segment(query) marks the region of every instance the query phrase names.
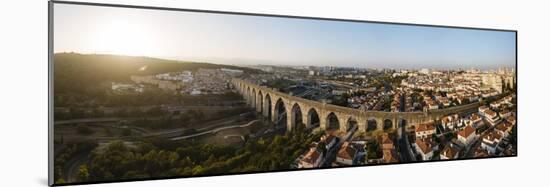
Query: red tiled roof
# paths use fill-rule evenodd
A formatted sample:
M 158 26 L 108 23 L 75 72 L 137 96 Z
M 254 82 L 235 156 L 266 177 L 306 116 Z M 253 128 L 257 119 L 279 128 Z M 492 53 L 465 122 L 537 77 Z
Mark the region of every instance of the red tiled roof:
M 459 151 L 456 147 L 451 146 L 451 144 L 447 144 L 444 149 L 443 149 L 441 154 L 442 154 L 447 157 L 450 158 L 454 158 Z
M 419 139 L 416 139 L 416 142 L 415 142 L 420 149 L 421 149 L 424 154 L 426 154 L 430 152 L 431 150 L 432 152 L 432 146 L 427 141 Z
M 470 117 L 470 120 L 475 121 L 481 118 L 480 117 L 480 116 L 474 113 L 474 115 L 473 113 Z
M 465 138 L 469 137 L 472 133 L 475 133 L 475 129 L 472 127 L 468 125 L 469 126 L 467 126 L 462 130 L 458 132 L 458 135 L 463 137 Z
M 494 127 L 498 130 L 504 132 L 508 130 L 510 124 L 506 122 L 501 122 L 503 123 L 500 123 Z
M 489 109 L 487 110 L 485 110 L 484 113 L 489 116 L 495 116 L 496 114 L 497 113 Z
M 304 156 L 303 161 L 311 164 L 314 164 L 320 156 L 320 154 L 315 148 L 311 148 L 313 149 L 310 149 L 308 153 Z
M 383 150 L 383 159 L 385 163 L 393 163 L 398 162 L 397 156 L 395 152 L 396 151 L 390 150 Z
M 355 148 L 348 142 L 344 142 L 344 143 L 340 149 L 337 154 L 337 157 L 352 160 L 354 157 L 356 152 L 357 152 Z
M 382 144 L 391 144 L 393 146 L 394 143 L 391 139 L 387 133 L 385 133 L 381 136 L 381 140 Z
M 493 142 L 497 140 L 499 140 L 503 137 L 500 134 L 495 131 L 492 132 L 486 135 L 483 139 L 489 141 Z
M 435 130 L 435 125 L 432 123 L 425 123 L 417 125 L 415 131 L 418 132 L 431 130 Z

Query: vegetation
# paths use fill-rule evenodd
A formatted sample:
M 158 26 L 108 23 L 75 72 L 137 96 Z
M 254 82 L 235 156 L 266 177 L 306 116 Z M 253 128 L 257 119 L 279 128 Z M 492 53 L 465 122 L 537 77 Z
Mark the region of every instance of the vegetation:
M 142 127 L 152 129 L 168 129 L 178 127 L 187 127 L 193 123 L 200 124 L 204 124 L 212 121 L 226 118 L 240 114 L 244 113 L 250 110 L 250 109 L 242 107 L 244 108 L 236 108 L 229 110 L 223 110 L 215 113 L 211 113 L 207 115 L 201 110 L 192 110 L 182 113 L 178 115 L 165 115 L 158 117 L 154 118 L 150 118 L 146 117 L 139 119 L 130 121 L 128 125 Z
M 192 62 L 186 62 L 167 60 L 145 57 L 138 57 L 107 55 L 87 55 L 75 53 L 58 53 L 54 55 L 54 101 L 56 107 L 67 106 L 114 106 L 138 104 L 140 105 L 149 104 L 159 104 L 168 103 L 174 100 L 173 93 L 160 90 L 150 89 L 146 89 L 142 94 L 125 94 L 123 95 L 110 92 L 111 86 L 111 82 L 130 82 L 131 75 L 150 75 L 162 73 L 187 70 L 191 71 L 195 71 L 201 68 L 225 68 L 240 69 L 247 73 L 255 73 L 260 71 L 257 70 L 226 65 Z
M 333 101 L 332 102 L 331 104 L 341 106 L 347 107 L 349 105 L 348 100 L 349 97 L 350 99 L 350 94 L 346 93 L 345 93 L 340 96 L 335 95 L 335 96 L 329 98 Z
M 80 165 L 78 172 L 78 175 L 77 176 L 79 181 L 87 181 L 89 177 L 89 174 L 87 166 L 83 164 L 84 165 Z
M 180 141 L 176 142 L 164 139 L 149 139 L 137 144 L 135 148 L 126 146 L 120 141 L 115 141 L 109 144 L 106 149 L 101 152 L 94 152 L 86 168 L 81 168 L 82 179 L 98 181 L 125 179 L 133 179 L 155 177 L 184 176 L 226 173 L 288 169 L 295 159 L 305 151 L 313 141 L 320 139 L 321 133 L 313 135 L 304 132 L 299 128 L 295 131 L 282 135 L 277 135 L 271 138 L 252 140 L 247 141 L 242 148 L 238 148 L 230 146 L 197 143 L 190 141 Z
M 389 90 L 393 87 L 396 87 L 402 83 L 400 82 L 408 77 L 406 76 L 398 76 L 394 77 L 390 75 L 392 74 L 384 74 L 376 76 L 369 80 L 368 84 L 371 86 L 376 87 L 377 89 L 386 88 L 384 89 Z
M 517 149 L 517 125 L 514 125 L 510 133 L 510 141 L 511 143 L 514 147 L 515 148 Z
M 377 140 L 367 141 L 366 147 L 368 159 L 378 159 L 382 157 L 383 155 L 380 145 L 379 145 Z
M 287 88 L 291 86 L 296 85 L 296 82 L 291 80 L 283 79 L 276 79 L 269 81 L 265 86 L 272 88 L 276 88 L 283 92 L 287 92 L 288 91 Z
M 91 150 L 97 146 L 97 144 L 93 142 L 72 142 L 74 143 L 69 143 L 65 145 L 57 144 L 54 146 L 62 146 L 61 151 L 55 155 L 54 166 L 54 178 L 57 184 L 58 183 L 64 183 L 65 181 L 66 180 L 62 178 L 62 174 L 64 171 L 65 166 L 71 158 L 73 158 L 77 155 L 89 152 Z

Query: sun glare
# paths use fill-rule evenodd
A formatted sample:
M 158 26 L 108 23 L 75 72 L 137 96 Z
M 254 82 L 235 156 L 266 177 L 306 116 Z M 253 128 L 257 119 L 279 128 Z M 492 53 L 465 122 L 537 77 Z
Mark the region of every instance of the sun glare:
M 145 26 L 134 23 L 128 20 L 112 20 L 96 28 L 98 29 L 90 39 L 91 46 L 95 51 L 97 53 L 104 53 L 120 55 L 141 56 L 145 56 L 150 55 L 153 48 L 153 44 L 150 29 Z

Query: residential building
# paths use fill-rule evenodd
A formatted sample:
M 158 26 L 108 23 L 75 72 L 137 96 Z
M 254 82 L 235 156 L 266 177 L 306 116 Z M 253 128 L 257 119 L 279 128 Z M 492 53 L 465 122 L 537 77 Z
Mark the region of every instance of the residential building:
M 484 114 L 486 120 L 493 126 L 497 124 L 500 120 L 500 118 L 497 114 L 497 113 L 490 109 L 483 111 L 483 115 Z
M 381 136 L 380 140 L 382 147 L 383 151 L 385 149 L 394 149 L 394 143 L 392 139 L 390 138 L 388 133 L 383 133 Z
M 300 161 L 298 167 L 301 168 L 312 168 L 319 167 L 324 159 L 323 154 L 323 153 L 319 151 L 316 147 L 312 147 L 305 155 Z
M 384 149 L 383 152 L 383 157 L 384 163 L 395 163 L 399 161 L 398 158 L 398 157 L 395 150 L 393 149 Z
M 488 134 L 483 137 L 481 147 L 489 153 L 489 154 L 494 155 L 498 149 L 498 145 L 500 142 L 502 138 L 502 135 L 495 131 L 492 132 Z
M 357 150 L 350 142 L 346 141 L 346 143 L 345 141 L 337 154 L 336 161 L 338 164 L 345 165 L 352 165 L 356 155 L 357 151 Z
M 456 127 L 454 126 L 458 126 L 460 121 L 460 118 L 458 114 L 453 114 L 451 115 L 445 116 L 442 118 L 441 119 L 442 124 L 445 128 L 453 130 Z
M 511 116 L 512 112 L 508 110 L 505 109 L 505 110 L 500 111 L 499 114 L 500 118 L 504 119 L 510 116 Z
M 431 160 L 433 156 L 434 148 L 433 143 L 428 139 L 419 139 L 417 138 L 414 144 L 414 146 L 418 154 L 421 156 L 422 160 Z
M 441 160 L 450 159 L 457 159 L 459 154 L 460 150 L 459 146 L 454 144 L 455 143 L 449 142 L 443 149 L 440 154 L 440 158 Z
M 466 126 L 466 127 L 457 133 L 457 139 L 463 144 L 467 146 L 469 145 L 475 140 L 476 136 L 475 129 L 471 126 Z
M 417 139 L 427 138 L 436 133 L 436 128 L 433 122 L 429 122 L 431 123 L 425 123 L 416 125 L 415 128 L 415 134 Z

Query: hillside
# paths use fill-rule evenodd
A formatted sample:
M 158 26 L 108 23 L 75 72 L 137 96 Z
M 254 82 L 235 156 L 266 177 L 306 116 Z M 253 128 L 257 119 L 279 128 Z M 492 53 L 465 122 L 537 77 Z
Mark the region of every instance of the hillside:
M 167 72 L 172 72 L 186 70 L 194 71 L 200 68 L 226 68 L 239 69 L 243 70 L 247 73 L 257 72 L 258 70 L 233 66 L 193 62 L 186 62 L 160 59 L 156 58 L 142 57 L 119 56 L 113 55 L 93 55 L 73 53 L 58 53 L 54 55 L 54 90 L 56 94 L 67 93 L 86 94 L 91 89 L 107 82 L 129 82 L 131 75 L 150 75 Z M 140 71 L 141 67 L 146 67 L 145 69 Z

